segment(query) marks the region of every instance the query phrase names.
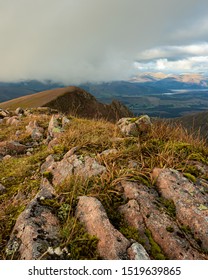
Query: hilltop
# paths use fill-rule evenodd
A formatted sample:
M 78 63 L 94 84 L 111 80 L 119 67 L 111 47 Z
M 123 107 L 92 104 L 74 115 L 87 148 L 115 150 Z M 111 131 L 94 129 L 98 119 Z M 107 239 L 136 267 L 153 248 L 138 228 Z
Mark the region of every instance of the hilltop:
M 0 103 L 0 108 L 5 109 L 11 109 L 15 110 L 19 107 L 23 108 L 27 108 L 48 107 L 56 109 L 60 112 L 87 118 L 102 118 L 107 120 L 114 121 L 122 116 L 133 116 L 126 106 L 122 105 L 119 101 L 115 100 L 110 104 L 103 104 L 97 101 L 95 97 L 81 88 L 71 86 L 69 87 L 61 88 L 49 90 L 25 96 L 20 97 L 6 102 Z
M 207 217 L 208 211 L 208 147 L 205 141 L 189 133 L 179 125 L 174 126 L 161 120 L 152 120 L 147 116 L 132 118 L 122 118 L 117 124 L 108 121 L 73 117 L 69 114 L 62 114 L 52 108 L 40 108 L 25 110 L 19 108 L 16 112 L 1 110 L 0 135 L 0 259 L 165 259 L 208 259 Z

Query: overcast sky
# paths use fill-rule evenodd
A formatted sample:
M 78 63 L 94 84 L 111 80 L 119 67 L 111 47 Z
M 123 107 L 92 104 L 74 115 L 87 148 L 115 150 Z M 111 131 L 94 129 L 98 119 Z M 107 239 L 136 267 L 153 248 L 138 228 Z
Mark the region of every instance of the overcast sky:
M 191 72 L 208 72 L 208 0 L 202 0 L 65 0 L 0 0 L 0 81 L 13 81 L 29 79 L 38 79 L 43 80 L 48 79 L 69 84 L 91 81 L 102 81 L 126 79 L 138 71 Z

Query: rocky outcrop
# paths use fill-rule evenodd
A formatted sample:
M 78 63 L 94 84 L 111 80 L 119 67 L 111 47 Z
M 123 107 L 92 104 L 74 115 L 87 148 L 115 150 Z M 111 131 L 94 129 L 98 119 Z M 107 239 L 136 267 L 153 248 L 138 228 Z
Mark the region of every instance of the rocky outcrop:
M 121 207 L 120 206 L 120 211 L 124 216 L 128 224 L 138 229 L 139 234 L 147 243 L 147 237 L 150 238 L 152 237 L 156 243 L 160 246 L 165 255 L 169 259 L 190 259 L 204 259 L 204 255 L 197 250 L 198 246 L 194 239 L 190 241 L 194 246 L 193 248 L 189 241 L 185 237 L 178 224 L 166 211 L 162 203 L 160 203 L 159 197 L 156 191 L 147 187 L 133 182 L 123 181 L 122 184 L 124 191 L 125 198 L 129 200 L 127 204 Z
M 8 126 L 13 125 L 17 126 L 20 122 L 20 120 L 17 116 L 13 116 L 6 119 L 6 125 Z
M 41 140 L 43 137 L 44 129 L 38 125 L 37 121 L 35 119 L 34 121 L 30 121 L 28 125 L 26 127 L 26 132 L 30 134 L 32 139 L 36 141 Z
M 189 228 L 194 237 L 206 252 L 207 251 L 208 253 L 208 194 L 203 186 L 195 185 L 187 179 L 182 176 L 178 171 L 171 169 L 161 169 L 155 168 L 153 172 L 153 176 L 156 180 L 156 185 L 158 189 L 162 196 L 173 201 L 176 208 L 176 216 L 178 220 L 183 225 Z
M 88 156 L 83 157 L 72 154 L 72 151 L 69 151 L 64 157 L 61 161 L 57 162 L 56 163 L 52 156 L 47 157 L 46 161 L 42 166 L 41 168 L 42 172 L 46 172 L 46 171 L 51 173 L 53 177 L 52 181 L 55 186 L 60 184 L 71 175 L 76 175 L 81 176 L 85 178 L 89 178 L 89 177 L 98 175 L 104 172 L 105 172 L 106 168 L 98 163 L 95 159 Z
M 100 256 L 104 259 L 109 260 L 122 260 L 131 258 L 134 259 L 148 259 L 148 256 L 143 247 L 135 242 L 132 244 L 117 230 L 113 227 L 108 218 L 105 210 L 99 200 L 93 197 L 81 196 L 83 197 L 79 197 L 79 201 L 77 207 L 76 215 L 79 220 L 84 224 L 87 230 L 90 235 L 96 236 L 99 240 L 97 248 Z
M 11 257 L 18 256 L 19 259 L 24 260 L 36 260 L 42 258 L 46 258 L 47 252 L 49 248 L 54 248 L 58 247 L 59 243 L 59 232 L 60 226 L 59 221 L 56 216 L 52 213 L 50 208 L 41 204 L 42 200 L 54 198 L 55 192 L 53 188 L 46 179 L 44 179 L 41 186 L 41 190 L 20 215 L 17 220 L 10 238 L 6 251 L 7 257 Z
M 145 115 L 144 115 L 137 118 L 122 118 L 117 122 L 117 126 L 118 126 L 122 134 L 126 136 L 132 136 L 137 137 L 147 133 L 151 130 L 152 124 L 150 119 L 149 116 Z

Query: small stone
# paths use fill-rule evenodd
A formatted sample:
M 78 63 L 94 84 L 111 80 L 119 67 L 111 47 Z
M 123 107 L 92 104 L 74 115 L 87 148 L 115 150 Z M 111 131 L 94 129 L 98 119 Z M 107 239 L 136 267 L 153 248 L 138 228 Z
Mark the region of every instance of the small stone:
M 129 251 L 127 251 L 131 260 L 150 260 L 150 258 L 146 251 L 142 245 L 136 242 L 131 245 L 131 247 L 127 250 Z
M 106 150 L 99 154 L 102 156 L 105 155 L 103 156 L 107 156 L 111 154 L 115 154 L 119 152 L 118 151 L 117 149 L 110 149 Z
M 54 252 L 57 256 L 61 256 L 63 253 L 60 247 L 56 247 L 58 248 L 55 248 Z
M 6 192 L 6 188 L 0 183 L 0 195 L 4 194 Z
M 17 115 L 24 114 L 24 109 L 23 109 L 19 107 L 15 110 L 15 114 Z
M 13 157 L 9 155 L 7 155 L 3 157 L 3 161 L 4 159 L 5 161 L 10 159 L 11 158 Z

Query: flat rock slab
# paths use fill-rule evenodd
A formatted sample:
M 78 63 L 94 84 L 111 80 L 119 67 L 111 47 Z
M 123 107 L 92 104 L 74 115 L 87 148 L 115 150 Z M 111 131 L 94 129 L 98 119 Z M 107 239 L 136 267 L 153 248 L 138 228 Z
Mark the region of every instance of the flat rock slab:
M 6 253 L 8 257 L 18 256 L 18 259 L 25 260 L 36 260 L 40 258 L 46 254 L 48 248 L 54 248 L 58 247 L 59 243 L 59 234 L 60 226 L 58 218 L 52 213 L 50 208 L 41 204 L 44 199 L 49 199 L 54 198 L 55 193 L 53 188 L 45 178 L 42 182 L 42 188 L 41 190 L 20 215 L 17 220 L 10 238 L 9 242 L 7 246 Z

